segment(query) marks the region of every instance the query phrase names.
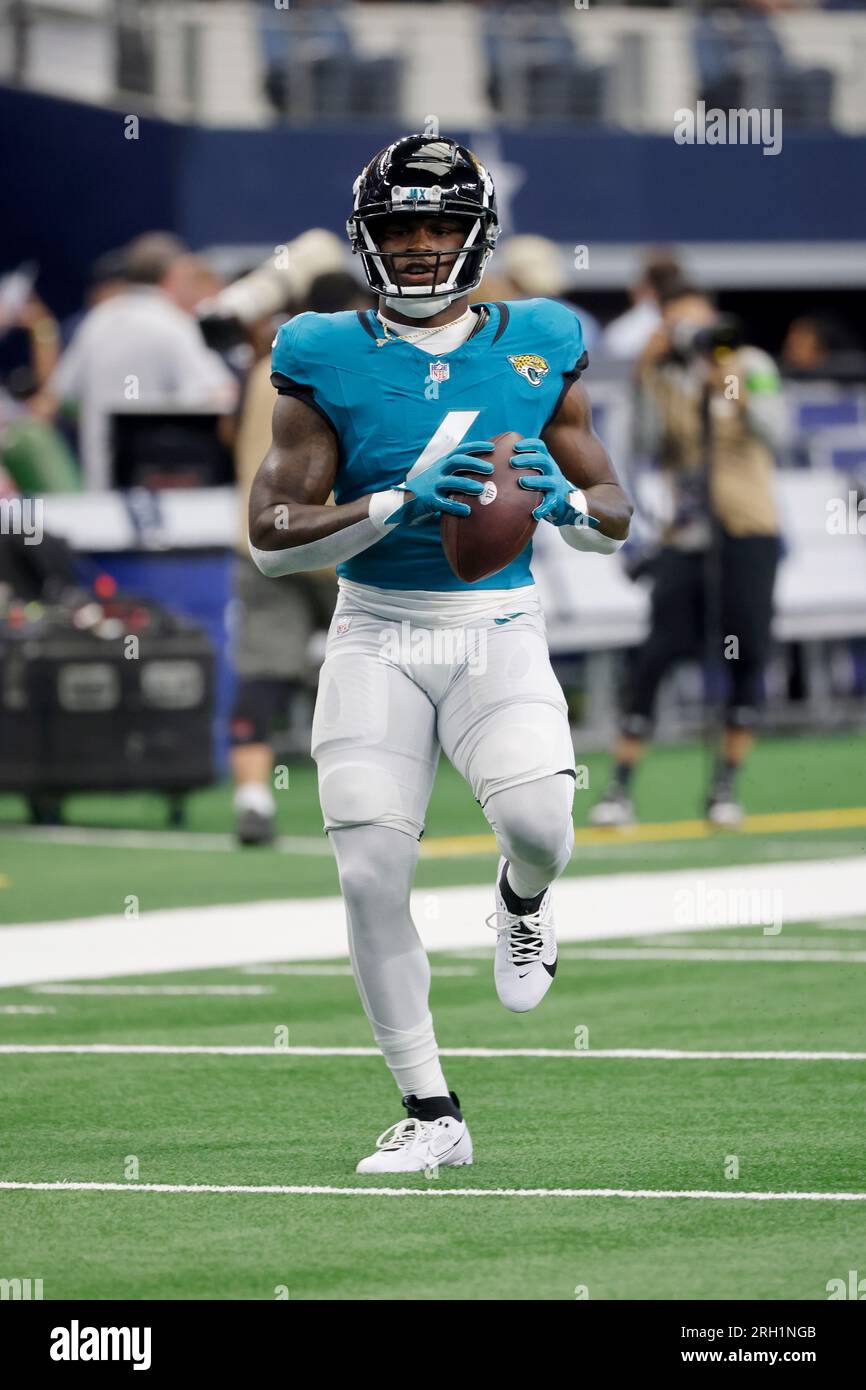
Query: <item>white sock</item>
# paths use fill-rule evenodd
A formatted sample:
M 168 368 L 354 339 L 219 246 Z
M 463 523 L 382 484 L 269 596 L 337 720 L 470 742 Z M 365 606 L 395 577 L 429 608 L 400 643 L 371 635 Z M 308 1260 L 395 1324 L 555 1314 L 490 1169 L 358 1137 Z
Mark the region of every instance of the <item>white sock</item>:
M 275 812 L 275 801 L 273 793 L 268 783 L 247 782 L 238 785 L 235 789 L 233 801 L 235 812 L 253 811 L 263 816 L 273 816 Z

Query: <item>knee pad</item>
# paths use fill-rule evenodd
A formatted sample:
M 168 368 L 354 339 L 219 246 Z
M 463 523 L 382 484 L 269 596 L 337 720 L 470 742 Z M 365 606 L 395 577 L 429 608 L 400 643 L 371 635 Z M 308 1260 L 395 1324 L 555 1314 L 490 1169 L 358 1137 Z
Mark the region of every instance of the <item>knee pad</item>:
M 537 867 L 549 867 L 554 874 L 560 872 L 570 858 L 574 842 L 574 830 L 572 818 L 574 779 L 565 773 L 513 787 L 493 795 L 487 804 L 486 811 L 491 824 L 514 858 Z
M 349 909 L 350 927 L 353 933 L 358 932 L 367 940 L 393 936 L 395 918 L 408 920 L 411 885 L 418 858 L 418 842 L 389 827 L 378 825 L 362 825 L 335 829 L 331 840 L 338 868 L 342 893 Z
M 372 769 L 367 761 L 352 761 L 350 755 L 344 758 L 328 758 L 319 764 L 319 791 L 323 814 L 333 825 L 373 823 L 398 808 L 397 787 L 384 769 Z
M 496 712 L 486 725 L 482 721 L 480 733 L 462 771 L 470 781 L 477 800 L 484 807 L 489 797 L 506 787 L 527 784 L 567 770 L 574 772 L 574 753 L 564 701 L 562 707 L 546 703 L 520 703 Z
M 318 764 L 319 794 L 325 830 L 369 824 L 390 825 L 419 839 L 424 827 L 405 809 L 405 799 L 398 781 L 388 769 L 367 759 L 353 758 L 351 749 L 341 753 L 337 752 L 320 758 Z

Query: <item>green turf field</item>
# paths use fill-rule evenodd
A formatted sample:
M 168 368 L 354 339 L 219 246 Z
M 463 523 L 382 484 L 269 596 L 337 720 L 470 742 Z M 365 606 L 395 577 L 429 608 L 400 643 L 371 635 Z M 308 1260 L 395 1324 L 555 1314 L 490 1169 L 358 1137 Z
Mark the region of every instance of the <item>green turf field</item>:
M 434 956 L 432 1007 L 444 1050 L 488 1049 L 494 1056 L 446 1056 L 446 1076 L 461 1098 L 476 1146 L 473 1166 L 383 1179 L 356 1176 L 353 1165 L 402 1114 L 396 1089 L 377 1055 L 334 1056 L 329 1049 L 372 1046 L 351 978 L 335 961 L 275 971 L 262 966 L 126 977 L 72 994 L 39 984 L 0 989 L 0 1043 L 7 1047 L 103 1046 L 102 1053 L 0 1052 L 4 1102 L 0 1149 L 0 1277 L 43 1278 L 45 1297 L 309 1299 L 574 1299 L 576 1290 L 592 1299 L 824 1299 L 828 1281 L 865 1267 L 866 1201 L 803 1200 L 802 1194 L 864 1196 L 865 1060 L 817 1058 L 814 1053 L 866 1054 L 866 881 L 862 915 L 837 921 L 788 923 L 777 938 L 750 927 L 636 937 L 564 947 L 555 985 L 539 1010 L 521 1017 L 504 1011 L 495 997 L 489 949 Z M 251 851 L 49 843 L 33 830 L 27 840 L 1 836 L 4 920 L 36 922 L 118 910 L 124 892 L 141 891 L 143 909 L 335 892 L 332 861 L 310 852 Z M 822 824 L 816 829 L 690 838 L 673 827 L 669 839 L 578 843 L 572 872 L 597 874 L 863 855 L 866 828 Z M 863 806 L 866 801 L 863 742 L 842 738 L 767 742 L 757 752 L 745 790 L 751 812 L 768 814 Z M 437 856 L 420 862 L 419 881 L 438 886 L 490 882 L 493 862 L 488 849 L 463 853 L 454 837 L 483 835 L 485 824 L 465 787 L 443 766 L 425 838 Z M 656 752 L 640 783 L 641 810 L 655 822 L 685 822 L 699 811 L 703 760 L 699 749 Z M 157 829 L 163 809 L 157 799 L 77 798 L 66 818 L 96 828 Z M 310 770 L 299 768 L 281 808 L 281 829 L 287 836 L 316 837 L 318 816 Z M 214 835 L 231 829 L 225 788 L 194 798 L 187 830 Z M 235 989 L 240 993 L 104 993 L 112 983 L 142 988 Z M 258 1049 L 248 1053 L 114 1052 L 127 1047 Z M 3 1188 L 2 1183 L 96 1183 L 89 1191 Z M 215 1192 L 147 1190 L 146 1184 L 221 1188 Z M 0 818 L 11 824 L 19 812 L 15 799 L 4 798 Z M 594 758 L 589 782 L 602 786 L 606 763 Z M 604 1056 L 625 1049 L 677 1056 Z M 742 1059 L 740 1052 L 806 1055 Z M 369 1194 L 383 1186 L 406 1195 Z
M 171 976 L 171 984 L 264 983 L 274 991 L 264 996 L 80 998 L 6 989 L 4 1001 L 57 1007 L 56 1015 L 4 1017 L 5 1040 L 266 1047 L 272 1055 L 31 1055 L 7 1057 L 1 1173 L 5 1180 L 122 1183 L 131 1157 L 140 1183 L 321 1186 L 355 1189 L 355 1195 L 135 1192 L 2 1192 L 2 1269 L 44 1278 L 46 1297 L 271 1298 L 280 1284 L 295 1298 L 570 1299 L 579 1284 L 594 1298 L 821 1298 L 828 1280 L 859 1266 L 866 1237 L 866 1203 L 777 1202 L 597 1197 L 437 1197 L 434 1188 L 598 1188 L 827 1192 L 863 1191 L 863 1062 L 457 1057 L 444 1063 L 473 1128 L 474 1166 L 384 1180 L 355 1176 L 354 1163 L 399 1113 L 396 1092 L 377 1058 L 280 1055 L 273 1030 L 287 1026 L 290 1047 L 370 1045 L 349 976 L 265 976 L 237 970 Z M 510 1017 L 494 999 L 489 961 L 449 955 L 433 965 L 473 971 L 462 976 L 434 975 L 433 1005 L 442 1047 L 572 1049 L 576 1025 L 588 1028 L 589 1047 L 736 1050 L 864 1049 L 862 965 L 563 961 L 554 991 L 536 1015 Z M 364 1197 L 362 1189 L 383 1184 L 415 1189 L 419 1196 Z M 866 947 L 866 920 L 843 936 L 848 950 Z M 801 926 L 797 937 L 823 946 L 831 932 Z M 740 1176 L 725 1178 L 734 1156 Z

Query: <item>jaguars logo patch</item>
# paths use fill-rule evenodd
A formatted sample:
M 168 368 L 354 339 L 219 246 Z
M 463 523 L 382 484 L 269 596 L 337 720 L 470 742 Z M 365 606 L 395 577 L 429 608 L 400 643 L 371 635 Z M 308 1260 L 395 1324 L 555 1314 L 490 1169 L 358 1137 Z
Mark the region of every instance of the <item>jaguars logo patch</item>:
M 508 357 L 509 362 L 515 370 L 528 381 L 530 385 L 537 387 L 541 385 L 542 381 L 549 371 L 549 364 L 544 358 L 536 354 L 523 354 Z

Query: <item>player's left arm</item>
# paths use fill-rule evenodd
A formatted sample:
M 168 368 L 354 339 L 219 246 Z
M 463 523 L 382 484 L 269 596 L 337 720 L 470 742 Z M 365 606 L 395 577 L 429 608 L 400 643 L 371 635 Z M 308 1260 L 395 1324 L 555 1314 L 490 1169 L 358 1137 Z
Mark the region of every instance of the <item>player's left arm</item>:
M 568 391 L 554 417 L 542 433 L 541 439 L 565 480 L 583 495 L 586 505 L 582 510 L 586 516 L 596 522 L 598 531 L 613 540 L 622 541 L 627 538 L 633 509 L 603 445 L 593 430 L 591 407 L 586 390 L 576 381 Z M 556 524 L 567 524 L 576 518 L 563 516 L 564 508 L 553 505 L 545 515 Z M 562 485 L 550 490 L 541 507 L 545 507 L 553 494 L 577 511 L 573 491 L 569 503 Z M 530 475 L 526 485 L 530 488 L 537 485 Z M 523 441 L 516 448 L 516 453 L 529 441 Z

